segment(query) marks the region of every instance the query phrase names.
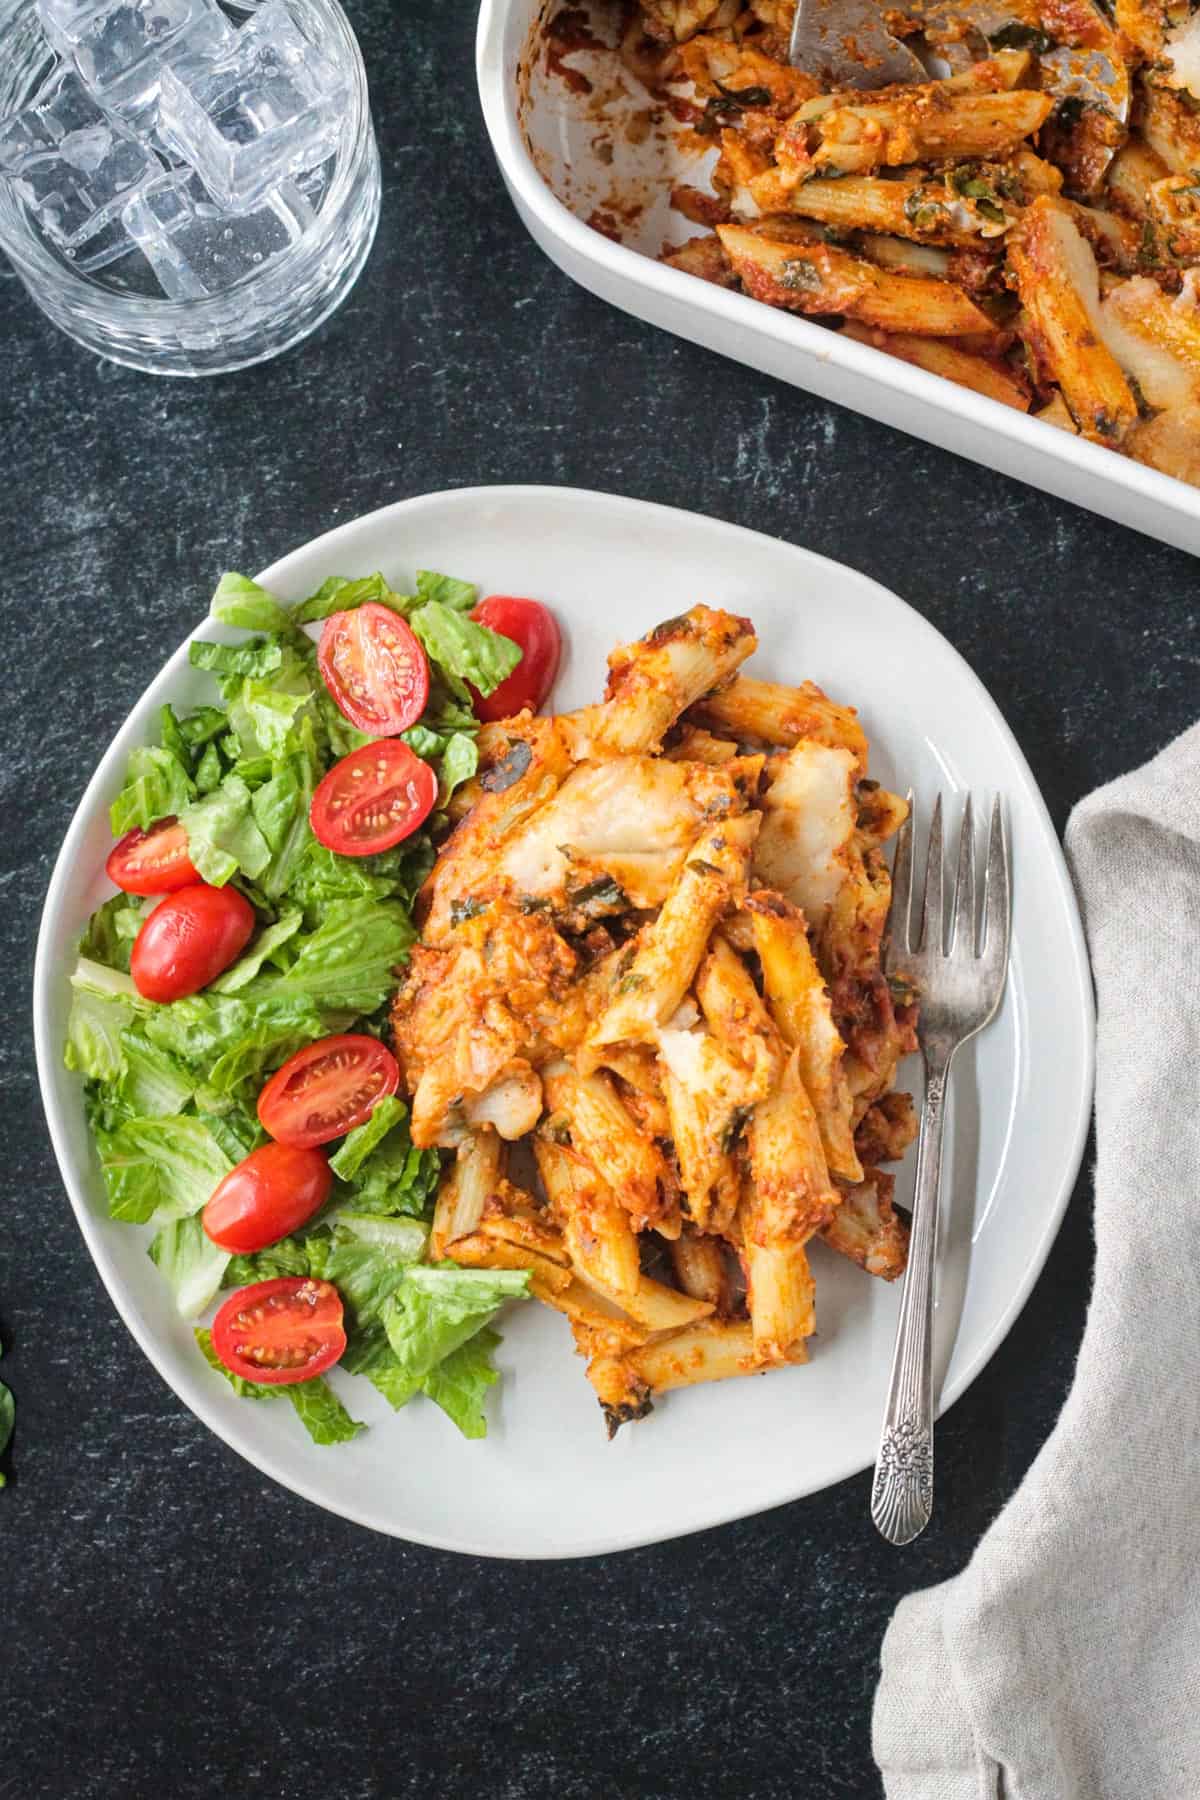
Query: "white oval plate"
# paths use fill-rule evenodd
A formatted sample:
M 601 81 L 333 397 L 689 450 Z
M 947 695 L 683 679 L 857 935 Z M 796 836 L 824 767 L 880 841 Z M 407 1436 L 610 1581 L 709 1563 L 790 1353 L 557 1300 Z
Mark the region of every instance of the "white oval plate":
M 892 786 L 1002 794 L 1011 824 L 1015 881 L 1013 959 L 1001 1017 L 956 1064 L 947 1153 L 948 1183 L 936 1349 L 945 1407 L 979 1374 L 1015 1319 L 1050 1249 L 1078 1168 L 1091 1104 L 1093 1003 L 1080 923 L 1060 848 L 1031 772 L 995 705 L 962 659 L 932 627 L 890 592 L 842 566 L 770 538 L 701 517 L 615 496 L 559 488 L 497 487 L 434 494 L 394 505 L 333 531 L 266 570 L 262 582 L 296 600 L 332 574 L 382 570 L 401 588 L 418 566 L 446 570 L 491 590 L 536 594 L 557 611 L 569 646 L 554 703 L 565 709 L 599 696 L 609 648 L 700 600 L 752 616 L 762 645 L 751 667 L 779 679 L 811 678 L 859 708 L 873 745 L 872 772 Z M 818 1333 L 808 1366 L 666 1396 L 654 1414 L 609 1442 L 564 1320 L 535 1304 L 509 1309 L 487 1441 L 466 1443 L 436 1408 L 419 1400 L 395 1415 L 367 1383 L 333 1375 L 346 1404 L 372 1427 L 347 1447 L 313 1447 L 290 1409 L 241 1402 L 204 1365 L 145 1251 L 149 1231 L 109 1221 L 76 1079 L 61 1058 L 73 947 L 89 913 L 106 895 L 107 812 L 131 747 L 152 737 L 160 703 L 193 704 L 211 696 L 206 677 L 190 669 L 185 644 L 152 683 L 103 758 L 72 822 L 49 887 L 37 952 L 34 998 L 38 1068 L 52 1140 L 83 1235 L 118 1310 L 154 1366 L 200 1418 L 256 1467 L 312 1501 L 367 1526 L 426 1544 L 473 1554 L 541 1558 L 609 1552 L 709 1527 L 813 1492 L 867 1467 L 876 1448 L 899 1293 L 815 1245 Z

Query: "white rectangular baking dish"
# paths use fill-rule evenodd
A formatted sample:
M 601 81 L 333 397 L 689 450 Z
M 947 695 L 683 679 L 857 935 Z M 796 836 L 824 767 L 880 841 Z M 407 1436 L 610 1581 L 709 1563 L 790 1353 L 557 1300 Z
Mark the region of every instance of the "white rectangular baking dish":
M 575 92 L 561 74 L 548 71 L 542 27 L 556 0 L 482 0 L 477 39 L 477 75 L 484 117 L 504 180 L 519 214 L 536 242 L 557 265 L 587 289 L 638 317 L 791 383 L 1193 553 L 1200 552 L 1200 490 L 803 319 L 718 287 L 653 260 L 665 240 L 681 241 L 699 229 L 668 209 L 668 195 L 673 179 L 702 184 L 701 162 L 680 163 L 674 134 L 649 122 L 649 97 L 628 77 L 614 76 L 611 58 L 591 93 Z M 619 243 L 585 221 L 598 214 L 620 227 Z M 587 55 L 571 57 L 571 65 L 587 66 Z

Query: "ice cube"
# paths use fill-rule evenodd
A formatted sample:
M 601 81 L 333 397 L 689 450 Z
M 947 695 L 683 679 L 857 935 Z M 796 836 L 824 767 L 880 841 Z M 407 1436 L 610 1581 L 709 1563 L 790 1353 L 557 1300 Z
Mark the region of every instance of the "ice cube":
M 296 185 L 311 205 L 315 213 L 319 213 L 336 169 L 336 156 L 329 156 L 325 160 L 300 174 L 296 177 Z
M 80 244 L 63 248 L 61 253 L 74 268 L 93 273 L 107 268 L 134 248 L 118 214 Z
M 0 171 L 48 236 L 58 247 L 71 252 L 90 244 L 88 255 L 72 258 L 81 267 L 103 266 L 110 244 L 94 242 L 98 239 L 112 240 L 111 226 L 132 196 L 160 173 L 160 166 L 121 122 L 104 114 L 71 68 L 61 67 L 53 73 L 24 111 L 0 124 Z
M 238 282 L 258 272 L 293 244 L 314 221 L 312 209 L 292 183 L 283 184 L 254 209 L 233 214 L 217 206 L 195 175 L 177 175 L 163 178 L 135 198 L 123 213 L 124 228 L 145 255 L 170 299 L 196 299 L 225 292 Z
M 80 28 L 94 14 L 102 10 L 108 0 L 35 0 L 46 33 L 57 41 L 62 34 Z
M 73 61 L 84 83 L 105 107 L 118 112 L 142 131 L 154 124 L 162 68 L 176 65 L 186 77 L 233 43 L 235 32 L 213 0 L 99 0 L 81 0 L 69 13 L 67 0 L 38 0 L 47 35 Z
M 200 175 L 215 200 L 234 210 L 249 209 L 274 189 L 285 176 L 297 174 L 324 160 L 335 150 L 341 134 L 347 83 L 338 69 L 321 54 L 297 24 L 285 0 L 268 0 L 235 35 L 231 46 L 199 73 L 170 68 L 163 72 L 158 127 L 164 142 Z

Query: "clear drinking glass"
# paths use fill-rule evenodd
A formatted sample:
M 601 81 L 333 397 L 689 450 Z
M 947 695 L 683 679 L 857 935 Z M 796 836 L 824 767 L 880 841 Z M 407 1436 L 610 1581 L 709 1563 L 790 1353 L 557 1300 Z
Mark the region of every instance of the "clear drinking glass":
M 191 376 L 229 371 L 275 357 L 308 335 L 336 309 L 356 281 L 373 243 L 380 206 L 380 172 L 363 64 L 356 38 L 337 0 L 288 0 L 288 9 L 325 62 L 338 72 L 344 92 L 335 146 L 320 164 L 282 182 L 260 214 L 262 252 L 247 234 L 247 215 L 229 218 L 227 232 L 208 230 L 198 279 L 185 264 L 181 280 L 172 273 L 170 298 L 126 226 L 113 221 L 126 251 L 112 254 L 104 237 L 92 239 L 110 259 L 88 270 L 72 260 L 80 252 L 58 248 L 33 222 L 13 185 L 0 177 L 0 245 L 36 304 L 70 336 L 98 354 L 146 372 Z M 55 65 L 33 0 L 0 0 L 0 131 L 37 96 Z M 148 201 L 122 213 L 133 233 L 173 229 L 180 209 L 209 198 L 196 179 L 162 161 L 161 180 L 151 184 Z M 255 19 L 257 7 L 220 0 L 231 26 Z M 224 269 L 212 282 L 233 281 L 220 291 L 206 292 L 212 268 Z M 221 236 L 228 235 L 230 256 L 221 256 Z

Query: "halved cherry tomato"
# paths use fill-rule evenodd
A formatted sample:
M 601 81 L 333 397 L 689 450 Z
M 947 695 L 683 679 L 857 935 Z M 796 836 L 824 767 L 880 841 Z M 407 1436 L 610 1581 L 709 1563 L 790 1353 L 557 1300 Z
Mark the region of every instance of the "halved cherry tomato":
M 166 1003 L 193 994 L 215 979 L 241 954 L 255 927 L 254 909 L 240 893 L 230 887 L 216 888 L 200 883 L 167 895 L 144 921 L 132 948 L 130 973 L 139 993 L 149 1000 Z
M 390 848 L 415 832 L 434 806 L 438 785 L 432 768 L 401 742 L 383 738 L 340 759 L 317 786 L 310 807 L 310 824 L 320 843 L 346 856 L 367 856 Z
M 172 816 L 158 821 L 147 831 L 134 829 L 123 836 L 111 852 L 106 863 L 106 873 L 115 886 L 127 893 L 145 896 L 172 891 L 198 882 L 200 878 L 189 857 L 186 829 Z
M 395 613 L 379 603 L 366 603 L 354 611 L 335 613 L 326 620 L 319 645 L 318 662 L 322 678 L 342 713 L 360 730 L 378 737 L 396 735 L 415 723 L 424 709 L 429 692 L 429 669 L 425 651 L 406 623 Z
M 237 1290 L 222 1306 L 212 1324 L 213 1349 L 226 1368 L 247 1381 L 271 1385 L 296 1383 L 319 1375 L 339 1360 L 346 1347 L 342 1301 L 336 1288 L 328 1282 L 296 1277 L 280 1277 Z
M 275 1073 L 260 1094 L 257 1111 L 262 1127 L 281 1144 L 309 1148 L 327 1143 L 366 1121 L 378 1100 L 397 1091 L 400 1070 L 394 1056 L 380 1041 L 366 1034 L 342 1034 L 314 1042 L 296 1053 Z
M 485 722 L 511 717 L 527 707 L 536 713 L 553 686 L 561 654 L 561 634 L 553 614 L 537 600 L 512 596 L 492 595 L 479 602 L 470 615 L 473 620 L 514 641 L 522 651 L 522 659 L 513 672 L 486 699 L 473 690 L 475 715 Z
M 257 1148 L 223 1178 L 203 1208 L 202 1223 L 209 1238 L 221 1248 L 235 1254 L 251 1254 L 279 1241 L 300 1228 L 322 1207 L 333 1187 L 333 1175 L 327 1160 L 318 1150 L 273 1142 Z

